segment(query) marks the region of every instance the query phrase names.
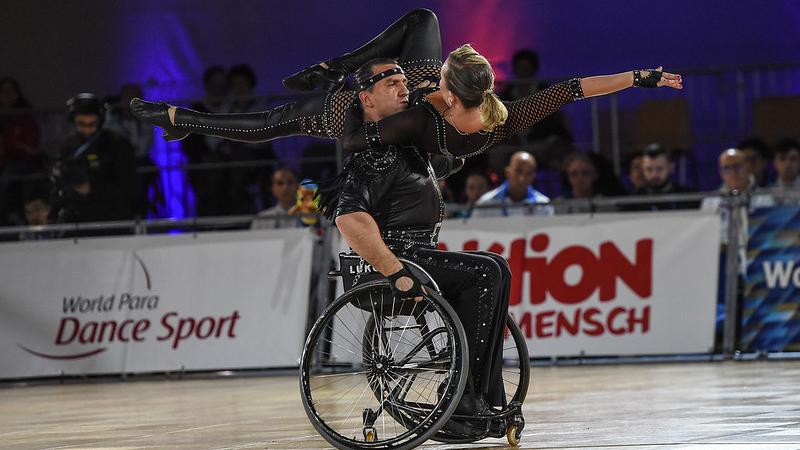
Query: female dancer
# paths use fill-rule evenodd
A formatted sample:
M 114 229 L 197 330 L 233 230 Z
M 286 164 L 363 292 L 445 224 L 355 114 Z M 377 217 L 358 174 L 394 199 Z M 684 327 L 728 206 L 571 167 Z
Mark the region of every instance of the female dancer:
M 465 157 L 482 152 L 511 135 L 528 127 L 570 102 L 587 96 L 604 95 L 630 87 L 682 87 L 680 76 L 659 71 L 639 70 L 612 75 L 568 80 L 515 102 L 502 103 L 493 92 L 494 76 L 488 61 L 467 45 L 451 53 L 444 68 L 439 60 L 441 48 L 438 21 L 433 12 L 420 8 L 403 16 L 370 42 L 352 52 L 306 69 L 284 80 L 286 87 L 308 90 L 322 88 L 334 91 L 340 89 L 344 78 L 364 63 L 376 57 L 396 58 L 405 70 L 413 98 L 423 99 L 420 106 L 379 122 L 364 125 L 372 142 L 394 143 L 413 142 L 430 144 L 419 148 Z M 210 114 L 134 99 L 131 103 L 133 114 L 141 120 L 163 128 L 168 140 L 182 139 L 191 132 L 246 142 L 262 142 L 291 135 L 307 135 L 337 139 L 344 137 L 344 120 L 357 93 L 350 91 L 319 95 L 262 112 L 241 114 Z M 345 143 L 346 148 L 356 150 L 367 148 L 368 138 L 361 129 L 362 125 L 357 121 L 352 122 Z M 440 75 L 445 79 L 439 92 L 436 86 Z M 413 90 L 419 90 L 421 95 L 413 95 Z

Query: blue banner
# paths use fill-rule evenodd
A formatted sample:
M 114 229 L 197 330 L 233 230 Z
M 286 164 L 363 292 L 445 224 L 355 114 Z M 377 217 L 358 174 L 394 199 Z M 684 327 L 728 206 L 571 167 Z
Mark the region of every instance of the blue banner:
M 751 213 L 748 228 L 747 270 L 745 284 L 740 340 L 740 348 L 745 351 L 800 351 L 800 207 L 793 205 L 758 209 Z

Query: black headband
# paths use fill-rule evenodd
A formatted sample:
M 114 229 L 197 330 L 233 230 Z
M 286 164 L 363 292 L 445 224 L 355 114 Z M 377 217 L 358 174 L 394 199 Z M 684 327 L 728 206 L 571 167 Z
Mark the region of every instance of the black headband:
M 404 74 L 404 70 L 399 66 L 392 68 L 376 74 L 364 81 L 356 84 L 356 88 L 358 92 L 363 91 L 370 88 L 376 83 L 381 80 L 387 77 L 398 74 Z

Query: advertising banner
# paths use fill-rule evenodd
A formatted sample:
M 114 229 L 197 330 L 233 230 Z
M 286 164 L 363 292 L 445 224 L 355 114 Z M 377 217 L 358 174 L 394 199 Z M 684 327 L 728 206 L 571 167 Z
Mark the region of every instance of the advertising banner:
M 440 247 L 453 251 L 466 250 L 486 250 L 500 254 L 508 260 L 513 274 L 510 303 L 510 311 L 526 336 L 532 357 L 672 354 L 709 352 L 713 346 L 720 228 L 718 216 L 709 213 L 692 211 L 671 213 L 578 215 L 547 217 L 536 216 L 447 221 L 442 228 Z
M 748 232 L 747 270 L 745 283 L 740 340 L 740 348 L 745 351 L 800 351 L 800 207 L 793 205 L 757 209 L 750 214 Z
M 308 230 L 280 230 L 107 238 L 5 244 L 0 247 L 0 378 L 55 375 L 296 366 L 301 352 L 307 315 L 312 245 Z

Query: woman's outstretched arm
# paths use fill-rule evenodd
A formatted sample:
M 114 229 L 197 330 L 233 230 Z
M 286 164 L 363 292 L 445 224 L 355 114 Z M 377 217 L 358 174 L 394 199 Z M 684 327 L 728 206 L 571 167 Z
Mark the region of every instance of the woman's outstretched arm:
M 630 71 L 617 74 L 587 77 L 580 80 L 582 90 L 585 97 L 590 97 L 610 94 L 622 90 L 639 85 L 634 83 L 636 79 L 635 71 Z M 647 83 L 647 80 L 651 80 L 656 85 L 652 86 L 642 85 L 642 87 L 668 87 L 676 89 L 682 89 L 682 79 L 680 75 L 666 72 L 662 72 L 662 67 L 658 67 L 651 78 L 652 71 L 644 70 L 639 71 L 642 79 L 642 83 Z M 655 80 L 655 75 L 661 71 L 661 76 L 659 80 Z

